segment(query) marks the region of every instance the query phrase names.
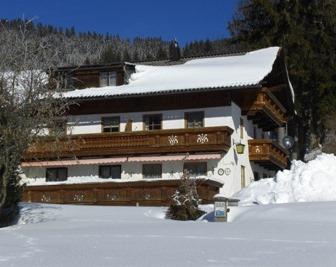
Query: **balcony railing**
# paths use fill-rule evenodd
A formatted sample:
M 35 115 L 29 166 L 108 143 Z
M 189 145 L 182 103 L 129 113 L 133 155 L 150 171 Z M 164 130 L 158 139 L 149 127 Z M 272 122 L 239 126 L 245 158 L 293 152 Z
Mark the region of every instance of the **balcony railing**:
M 39 142 L 31 146 L 26 152 L 23 160 L 36 159 L 74 158 L 87 157 L 113 156 L 143 154 L 170 153 L 191 152 L 227 152 L 231 145 L 231 135 L 233 130 L 226 126 L 222 127 L 212 127 L 188 129 L 176 129 L 149 131 L 142 131 L 127 133 L 126 132 L 114 133 L 89 134 L 68 136 L 67 138 L 63 138 L 57 142 L 50 137 L 41 138 Z
M 275 170 L 279 169 L 283 169 L 287 167 L 288 161 L 288 154 L 286 150 L 279 145 L 275 143 L 271 140 L 265 139 L 254 139 L 248 141 L 249 149 L 249 155 L 250 161 L 253 161 L 266 168 Z
M 286 114 L 286 110 L 276 98 L 269 92 L 265 89 L 266 90 L 262 90 L 258 93 L 256 98 L 252 105 L 247 109 L 247 114 L 257 125 L 265 130 L 269 130 L 283 125 L 286 123 L 287 119 Z
M 171 196 L 173 195 L 180 183 L 180 180 L 160 179 L 161 180 L 145 181 L 119 182 L 91 183 L 71 184 L 48 185 L 38 186 L 28 186 L 24 188 L 22 200 L 26 202 L 54 203 L 55 204 L 86 204 L 109 205 L 134 205 L 138 204 L 143 205 L 169 205 L 171 201 Z M 207 179 L 195 179 L 197 190 L 202 203 L 204 204 L 213 202 L 213 196 L 218 193 L 223 184 Z

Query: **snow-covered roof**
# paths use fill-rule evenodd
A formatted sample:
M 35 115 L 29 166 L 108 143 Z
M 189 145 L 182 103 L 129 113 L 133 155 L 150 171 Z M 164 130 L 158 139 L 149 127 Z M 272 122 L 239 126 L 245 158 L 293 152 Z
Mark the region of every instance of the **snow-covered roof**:
M 183 64 L 166 66 L 135 65 L 136 72 L 130 76 L 129 84 L 118 86 L 111 86 L 95 88 L 89 88 L 65 92 L 64 97 L 69 98 L 103 97 L 110 96 L 140 95 L 145 94 L 165 93 L 188 90 L 224 88 L 238 88 L 258 85 L 271 71 L 280 49 L 279 47 L 269 47 L 240 55 L 224 56 L 189 60 Z

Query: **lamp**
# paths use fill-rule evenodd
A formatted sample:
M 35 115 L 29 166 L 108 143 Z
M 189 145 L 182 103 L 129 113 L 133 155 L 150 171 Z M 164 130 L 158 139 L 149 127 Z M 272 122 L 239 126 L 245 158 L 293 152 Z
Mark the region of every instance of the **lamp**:
M 294 146 L 295 141 L 294 141 L 293 137 L 289 136 L 285 136 L 282 140 L 282 143 L 285 148 L 289 150 L 290 149 Z
M 233 142 L 233 143 L 236 147 L 237 154 L 244 154 L 245 145 L 241 143 L 241 141 L 238 143 Z

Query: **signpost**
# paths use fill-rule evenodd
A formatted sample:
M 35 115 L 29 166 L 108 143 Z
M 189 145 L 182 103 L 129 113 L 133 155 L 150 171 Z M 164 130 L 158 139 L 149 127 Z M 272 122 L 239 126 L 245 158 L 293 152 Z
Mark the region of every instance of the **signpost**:
M 227 222 L 228 218 L 228 212 L 231 210 L 227 207 L 230 205 L 231 206 L 237 206 L 239 201 L 238 199 L 230 199 L 223 196 L 220 196 L 218 195 L 214 197 L 214 221 L 217 222 Z

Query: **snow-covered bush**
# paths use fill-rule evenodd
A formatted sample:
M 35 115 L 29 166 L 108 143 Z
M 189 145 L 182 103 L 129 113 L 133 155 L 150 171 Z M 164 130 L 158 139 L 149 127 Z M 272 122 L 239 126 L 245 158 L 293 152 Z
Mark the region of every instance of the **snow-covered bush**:
M 177 220 L 195 220 L 205 213 L 198 208 L 199 202 L 199 197 L 197 191 L 196 183 L 195 179 L 190 178 L 189 172 L 185 170 L 180 180 L 180 184 L 176 192 L 172 196 L 172 201 L 167 211 L 166 216 L 167 218 Z

